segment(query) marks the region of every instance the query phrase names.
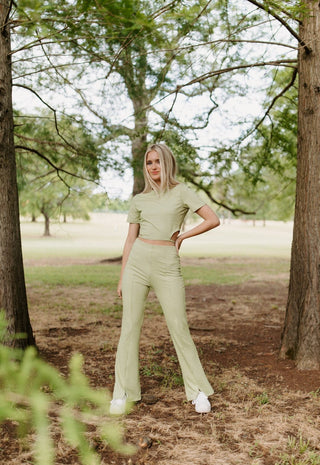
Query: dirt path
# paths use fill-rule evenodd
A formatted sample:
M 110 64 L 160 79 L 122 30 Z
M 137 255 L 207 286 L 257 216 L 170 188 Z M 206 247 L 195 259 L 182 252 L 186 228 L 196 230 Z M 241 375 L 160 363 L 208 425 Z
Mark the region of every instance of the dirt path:
M 155 297 L 151 294 L 148 302 L 141 340 L 141 378 L 143 399 L 123 421 L 128 442 L 137 444 L 140 437 L 147 436 L 152 439 L 152 446 L 145 450 L 138 448 L 137 454 L 129 459 L 114 453 L 105 446 L 97 445 L 104 464 L 161 465 L 233 465 L 237 464 L 267 465 L 299 463 L 286 461 L 286 456 L 305 460 L 314 453 L 319 462 L 302 462 L 307 464 L 320 463 L 319 433 L 320 395 L 320 372 L 298 372 L 291 361 L 282 361 L 277 358 L 287 293 L 286 280 L 265 280 L 225 286 L 211 285 L 207 286 L 193 285 L 187 287 L 187 312 L 192 335 L 206 371 L 215 391 L 211 399 L 213 408 L 212 413 L 205 415 L 195 414 L 192 404 L 186 403 L 177 360 L 164 320 L 158 309 Z M 100 289 L 79 288 L 41 289 L 28 289 L 32 322 L 42 356 L 65 374 L 71 353 L 81 352 L 85 359 L 85 370 L 93 385 L 112 389 L 115 352 L 120 330 L 119 302 L 115 297 Z M 57 464 L 79 465 L 75 452 L 62 442 L 57 449 Z M 29 463 L 30 455 L 12 446 L 6 461 L 7 465 Z M 113 310 L 108 314 L 94 311 L 106 302 Z M 50 302 L 54 302 L 54 311 L 50 311 Z M 306 444 L 305 451 L 300 447 L 301 443 Z

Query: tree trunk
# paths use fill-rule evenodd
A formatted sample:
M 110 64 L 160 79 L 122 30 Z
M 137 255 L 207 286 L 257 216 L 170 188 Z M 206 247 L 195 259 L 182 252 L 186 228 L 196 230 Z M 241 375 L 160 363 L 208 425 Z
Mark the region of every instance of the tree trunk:
M 35 343 L 29 318 L 22 255 L 19 215 L 19 210 L 13 130 L 11 58 L 10 51 L 10 30 L 7 24 L 9 15 L 10 5 L 10 0 L 3 0 L 0 5 L 0 139 L 0 308 L 4 309 L 8 323 L 8 344 L 24 348 Z M 22 333 L 26 336 L 22 339 L 12 339 L 17 333 Z
M 47 213 L 42 211 L 42 213 L 44 217 L 45 222 L 44 235 L 45 237 L 49 237 L 51 235 L 50 232 L 50 217 L 46 214 Z
M 138 99 L 133 101 L 134 108 L 135 112 L 135 135 L 131 142 L 132 142 L 132 164 L 134 177 L 133 190 L 133 195 L 140 193 L 144 188 L 143 165 L 144 155 L 148 145 L 147 141 L 148 125 L 147 113 L 146 109 L 149 103 L 143 101 L 142 99 Z
M 320 137 L 320 43 L 319 39 L 320 23 L 320 4 L 311 0 L 305 0 L 305 5 L 310 9 L 310 13 L 304 17 L 300 29 L 300 36 L 311 50 L 308 54 L 300 45 L 299 58 L 299 94 L 298 117 L 298 148 L 296 200 L 291 260 L 289 291 L 280 354 L 282 358 L 287 357 L 294 358 L 299 369 L 320 369 L 320 363 Z

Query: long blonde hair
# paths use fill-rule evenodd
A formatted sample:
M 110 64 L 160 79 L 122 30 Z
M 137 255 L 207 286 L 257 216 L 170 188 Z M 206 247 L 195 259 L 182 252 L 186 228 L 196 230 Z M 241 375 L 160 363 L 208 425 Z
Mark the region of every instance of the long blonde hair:
M 153 190 L 157 192 L 165 192 L 180 183 L 175 179 L 177 170 L 177 166 L 175 158 L 172 152 L 166 144 L 153 144 L 148 147 L 146 152 L 144 156 L 143 173 L 145 182 L 143 193 L 147 193 Z M 161 171 L 161 182 L 160 186 L 154 181 L 152 179 L 147 170 L 147 155 L 152 151 L 156 151 L 159 156 Z

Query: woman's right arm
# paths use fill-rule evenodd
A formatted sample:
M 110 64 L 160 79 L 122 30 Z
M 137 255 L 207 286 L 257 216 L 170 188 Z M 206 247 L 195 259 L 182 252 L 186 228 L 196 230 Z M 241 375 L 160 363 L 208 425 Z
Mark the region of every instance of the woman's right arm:
M 122 258 L 122 264 L 120 278 L 117 289 L 117 293 L 120 298 L 122 297 L 122 280 L 123 274 L 129 255 L 132 248 L 133 244 L 138 236 L 140 227 L 140 223 L 130 223 L 128 232 L 123 251 Z

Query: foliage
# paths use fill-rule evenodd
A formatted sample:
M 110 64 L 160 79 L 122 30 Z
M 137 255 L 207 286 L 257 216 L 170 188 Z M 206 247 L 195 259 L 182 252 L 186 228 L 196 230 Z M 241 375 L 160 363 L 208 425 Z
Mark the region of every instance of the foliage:
M 193 79 L 200 69 L 210 71 L 213 62 L 207 59 L 207 52 L 201 44 L 213 38 L 214 31 L 219 34 L 219 15 L 215 9 L 219 2 L 193 1 L 187 3 L 173 2 L 167 5 L 161 0 L 151 3 L 144 1 L 104 1 L 80 0 L 76 2 L 54 2 L 54 8 L 49 0 L 42 6 L 25 1 L 20 4 L 17 13 L 20 19 L 20 33 L 29 35 L 35 33 L 31 25 L 35 16 L 38 21 L 37 36 L 50 36 L 51 40 L 41 41 L 50 65 L 45 78 L 40 71 L 38 82 L 40 88 L 70 87 L 80 102 L 77 112 L 90 111 L 96 123 L 100 124 L 99 136 L 118 156 L 117 143 L 131 145 L 131 154 L 125 153 L 123 160 L 133 168 L 135 177 L 141 178 L 141 158 L 148 142 L 163 139 L 166 131 L 177 131 L 181 137 L 188 138 L 190 132 L 207 126 L 211 113 L 218 107 L 211 95 L 220 83 L 229 89 L 228 81 L 221 76 L 208 79 L 205 85 L 199 84 L 189 91 L 179 92 L 176 85 L 185 78 Z M 187 104 L 188 100 L 205 93 L 209 98 L 205 110 L 191 113 L 185 112 L 182 118 L 173 112 L 175 103 Z M 33 50 L 29 49 L 30 60 L 25 65 L 24 79 L 31 88 L 34 80 L 29 78 L 28 68 L 39 65 L 33 54 Z M 122 171 L 124 165 L 116 156 L 115 167 Z M 65 58 L 69 53 L 73 57 L 72 66 Z M 91 85 L 93 72 L 95 76 L 95 87 Z M 209 50 L 210 56 L 214 56 L 214 50 Z M 23 73 L 20 67 L 18 74 Z M 230 59 L 224 58 L 225 63 Z
M 17 113 L 16 119 L 19 123 L 16 129 L 17 164 L 18 180 L 20 195 L 20 210 L 23 215 L 29 214 L 35 218 L 42 213 L 47 220 L 69 215 L 73 218 L 89 219 L 88 213 L 93 207 L 91 200 L 94 184 L 89 179 L 93 181 L 98 179 L 101 150 L 93 136 L 84 128 L 65 119 L 59 122 L 60 131 L 64 130 L 63 134 L 56 132 L 55 122 L 48 114 L 44 114 L 35 119 L 27 118 Z M 67 138 L 74 142 L 68 143 Z
M 88 177 L 93 181 L 99 179 L 99 169 L 101 166 L 103 158 L 103 147 L 98 139 L 88 128 L 82 121 L 75 120 L 70 119 L 65 116 L 58 117 L 50 111 L 43 111 L 38 114 L 28 116 L 16 110 L 14 114 L 15 120 L 15 139 L 16 149 L 19 154 L 22 153 L 29 154 L 29 158 L 25 157 L 23 161 L 23 165 L 31 166 L 37 158 L 35 155 L 47 163 L 47 168 L 62 173 L 66 170 L 71 167 L 75 170 L 75 174 L 79 176 Z
M 54 465 L 54 442 L 50 431 L 54 423 L 59 425 L 64 440 L 77 450 L 82 464 L 87 465 L 97 465 L 101 463 L 98 455 L 90 443 L 86 435 L 88 425 L 93 426 L 100 441 L 123 453 L 132 453 L 132 447 L 122 444 L 120 427 L 109 419 L 108 413 L 109 397 L 105 391 L 91 388 L 88 380 L 82 372 L 82 358 L 80 354 L 74 354 L 69 363 L 69 378 L 63 378 L 56 369 L 52 367 L 39 358 L 34 347 L 30 347 L 24 352 L 10 348 L 0 343 L 0 422 L 9 420 L 15 422 L 19 426 L 18 430 L 21 435 L 32 433 L 32 447 L 35 465 Z M 4 341 L 6 326 L 3 312 L 0 312 L 0 341 Z
M 232 173 L 226 182 L 217 182 L 214 188 L 216 193 L 216 197 L 221 199 L 223 203 L 226 199 L 232 201 L 233 205 L 241 207 L 244 210 L 253 212 L 251 215 L 247 214 L 244 216 L 248 219 L 259 220 L 274 220 L 287 221 L 293 219 L 294 210 L 295 188 L 295 172 L 294 168 L 286 172 L 287 180 L 284 182 L 284 177 L 270 170 L 270 168 L 263 167 L 260 172 L 260 180 L 253 184 L 243 172 L 239 170 Z
M 253 136 L 247 139 L 245 134 L 246 143 L 242 143 L 236 154 L 237 163 L 232 162 L 232 159 L 216 159 L 220 166 L 218 179 L 213 186 L 215 198 L 219 198 L 222 202 L 231 201 L 234 205 L 247 211 L 255 211 L 254 218 L 259 219 L 287 220 L 293 218 L 295 195 L 296 162 L 297 154 L 297 88 L 295 82 L 295 74 L 287 70 L 272 72 L 273 85 L 269 90 L 270 98 L 275 99 L 272 107 L 265 104 L 265 117 L 261 120 L 256 122 L 258 129 Z M 286 88 L 292 79 L 294 81 L 282 96 L 277 94 L 279 88 Z M 245 215 L 249 218 L 253 215 Z
M 271 108 L 266 108 L 266 116 L 259 126 L 259 131 L 255 132 L 255 137 L 244 146 L 241 152 L 241 158 L 240 165 L 247 176 L 254 184 L 264 179 L 261 170 L 265 167 L 277 174 L 286 181 L 288 177 L 289 170 L 291 180 L 294 176 L 294 172 L 296 167 L 297 151 L 297 111 L 298 91 L 296 83 L 296 73 L 288 70 L 272 72 L 273 84 L 269 91 L 270 97 L 275 98 L 279 87 L 286 87 L 293 80 L 292 84 L 285 94 L 278 97 Z
M 127 213 L 129 209 L 129 201 L 127 200 L 123 200 L 119 198 L 112 198 L 114 199 L 109 199 L 107 204 L 108 210 L 109 211 L 114 212 L 118 212 Z
M 171 145 L 179 160 L 181 178 L 188 180 L 194 177 L 199 188 L 216 193 L 226 208 L 233 198 L 218 193 L 214 185 L 218 183 L 226 193 L 236 170 L 243 170 L 248 180 L 261 185 L 269 182 L 272 171 L 276 172 L 276 181 L 287 185 L 287 180 L 282 178 L 279 168 L 287 155 L 289 162 L 293 160 L 295 140 L 285 131 L 288 113 L 292 116 L 287 75 L 279 71 L 285 65 L 290 72 L 296 68 L 296 53 L 295 44 L 299 15 L 303 14 L 301 2 L 246 1 L 240 7 L 238 2 L 228 0 L 177 2 L 120 1 L 86 0 L 35 3 L 25 0 L 18 7 L 20 41 L 27 35 L 38 37 L 45 56 L 42 61 L 33 55 L 34 42 L 25 51 L 31 59 L 23 64 L 18 59 L 16 69 L 30 87 L 34 86 L 34 77 L 29 78 L 30 67 L 40 69 L 37 82 L 40 89 L 68 88 L 66 96 L 71 92 L 78 101 L 77 116 L 86 114 L 87 125 L 92 125 L 109 149 L 104 158 L 121 172 L 129 164 L 133 169 L 135 179 L 141 178 L 141 157 L 149 141 L 165 141 Z M 249 112 L 235 121 L 234 114 L 240 103 L 254 99 L 255 94 L 260 102 L 265 94 L 264 115 L 254 118 Z M 281 119 L 274 125 L 276 114 L 272 109 L 285 88 Z M 274 18 L 281 19 L 280 44 L 272 22 Z M 226 137 L 215 127 L 222 117 L 225 123 L 222 130 L 233 134 Z M 270 55 L 270 65 L 273 73 L 268 72 L 265 55 Z M 282 139 L 281 163 L 277 143 Z M 201 148 L 204 139 L 207 138 L 206 148 Z M 262 126 L 268 117 L 270 124 Z M 259 146 L 259 150 L 251 150 L 252 146 Z M 36 34 L 34 27 L 35 17 L 37 21 Z
M 62 181 L 54 175 L 46 176 L 46 179 L 33 179 L 28 189 L 26 188 L 20 192 L 20 210 L 22 215 L 30 215 L 36 218 L 41 214 L 51 219 L 58 219 L 62 216 L 71 216 L 73 219 L 78 218 L 89 220 L 89 213 L 92 209 L 90 196 L 92 195 L 92 186 L 88 183 L 82 180 L 76 179 L 71 176 L 64 176 Z M 38 161 L 38 168 L 43 167 L 42 163 Z

